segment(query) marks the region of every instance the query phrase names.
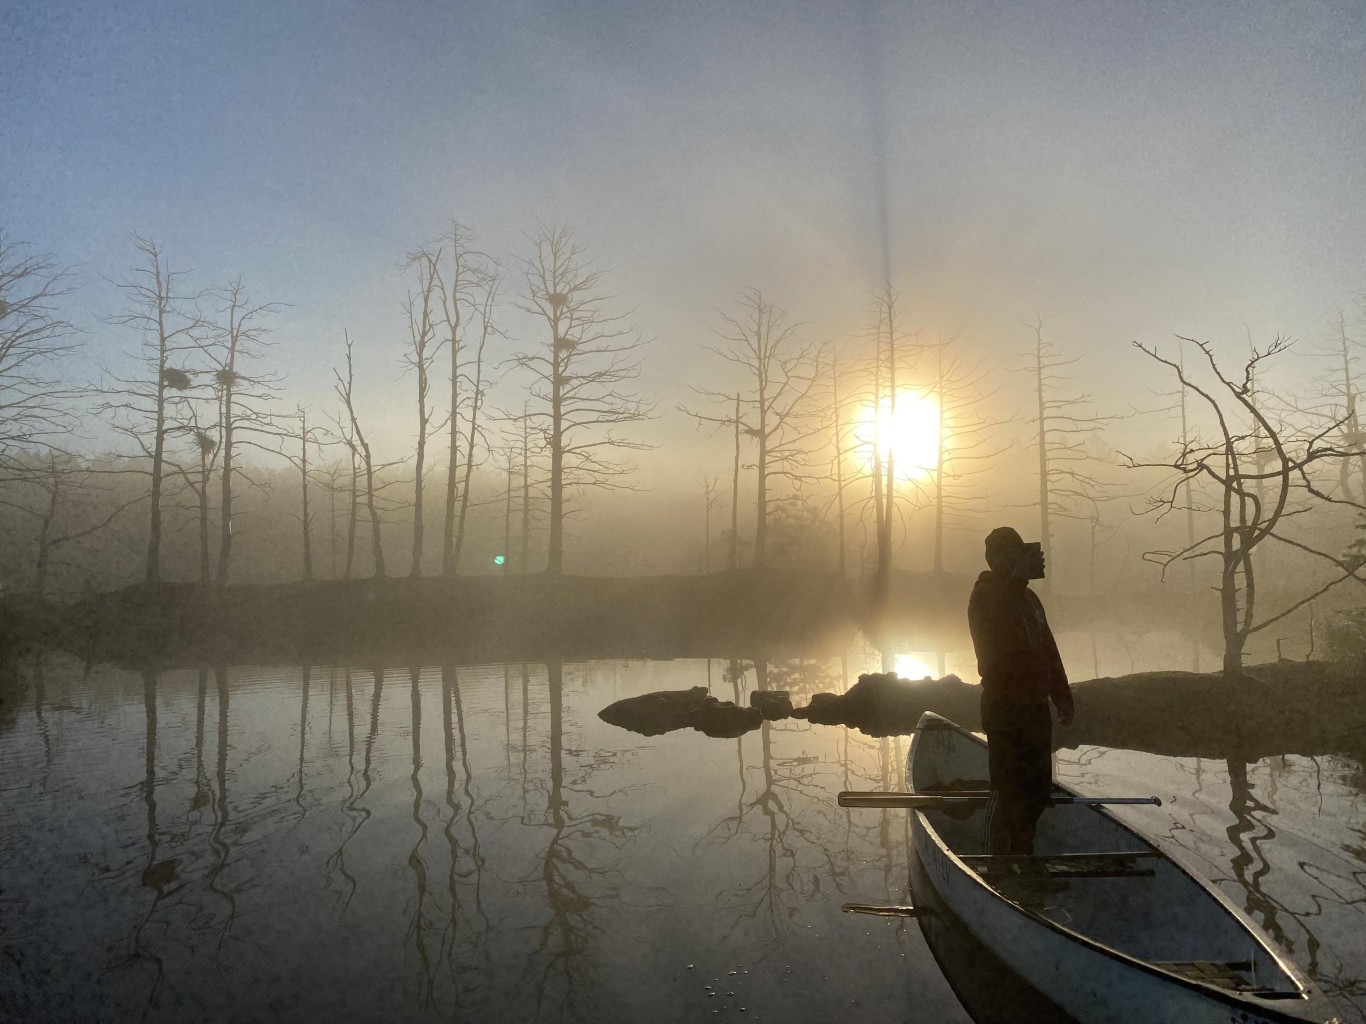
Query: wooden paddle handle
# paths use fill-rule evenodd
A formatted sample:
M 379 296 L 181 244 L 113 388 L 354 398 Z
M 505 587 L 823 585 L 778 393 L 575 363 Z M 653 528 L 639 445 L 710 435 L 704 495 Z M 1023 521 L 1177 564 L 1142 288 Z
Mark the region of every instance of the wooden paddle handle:
M 991 796 L 988 791 L 967 791 L 948 794 L 925 794 L 904 792 L 843 791 L 838 794 L 838 805 L 844 807 L 883 808 L 932 808 L 956 804 L 987 801 Z M 1075 804 L 1088 805 L 1113 804 L 1144 804 L 1160 806 L 1162 802 L 1158 796 L 1138 797 L 1080 797 L 1065 796 L 1049 798 L 1049 805 Z

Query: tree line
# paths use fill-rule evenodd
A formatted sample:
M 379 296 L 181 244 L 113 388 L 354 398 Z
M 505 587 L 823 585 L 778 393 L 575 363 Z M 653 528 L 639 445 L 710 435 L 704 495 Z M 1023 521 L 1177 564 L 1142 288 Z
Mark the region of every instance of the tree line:
M 240 527 L 278 507 L 293 525 L 300 578 L 388 576 L 401 543 L 409 576 L 489 570 L 469 563 L 474 520 L 499 555 L 492 571 L 564 573 L 571 525 L 598 493 L 639 487 L 640 424 L 663 413 L 638 384 L 652 343 L 630 319 L 572 228 L 538 227 L 521 253 L 502 258 L 482 250 L 467 225 L 454 221 L 402 257 L 403 370 L 412 443 L 394 459 L 383 456 L 349 333 L 333 344 L 331 399 L 320 409 L 294 399 L 270 359 L 282 304 L 257 299 L 242 280 L 199 291 L 153 239 L 135 237 L 132 270 L 116 282 L 123 306 L 99 324 L 137 340 L 130 358 L 91 381 L 73 380 L 72 358 L 86 336 L 64 313 L 76 279 L 53 257 L 0 233 L 0 506 L 10 526 L 3 573 L 8 589 L 42 596 L 174 577 L 220 587 L 233 581 Z M 1062 351 L 1043 316 L 1021 321 L 1019 359 L 1005 366 L 973 354 L 967 341 L 908 325 L 900 294 L 886 283 L 871 290 L 863 328 L 820 339 L 761 290 L 748 287 L 718 310 L 687 397 L 673 409 L 728 454 L 697 481 L 700 570 L 806 564 L 885 584 L 918 522 L 916 565 L 945 573 L 945 537 L 980 525 L 984 514 L 1037 515 L 1039 539 L 1054 553 L 1060 522 L 1071 521 L 1070 583 L 1095 589 L 1098 549 L 1141 524 L 1143 557 L 1197 587 L 1212 579 L 1232 660 L 1251 635 L 1356 575 L 1363 556 L 1352 531 L 1366 505 L 1366 452 L 1357 411 L 1359 323 L 1340 313 L 1323 354 L 1325 374 L 1307 393 L 1269 384 L 1291 343 L 1280 336 L 1226 365 L 1209 342 L 1188 338 L 1136 347 L 1174 382 L 1166 398 L 1139 397 L 1127 412 L 1104 411 L 1074 382 L 1076 355 Z M 1258 609 L 1258 581 L 1292 555 L 1319 570 L 1305 595 L 1267 613 Z M 1114 450 L 1115 423 L 1147 415 L 1155 430 L 1139 451 Z M 1030 399 L 1009 412 L 1000 384 L 1014 372 Z M 168 529 L 193 558 L 167 575 Z M 1033 493 L 1018 503 L 1004 500 L 1010 474 Z M 1024 474 L 1010 430 L 1033 466 Z

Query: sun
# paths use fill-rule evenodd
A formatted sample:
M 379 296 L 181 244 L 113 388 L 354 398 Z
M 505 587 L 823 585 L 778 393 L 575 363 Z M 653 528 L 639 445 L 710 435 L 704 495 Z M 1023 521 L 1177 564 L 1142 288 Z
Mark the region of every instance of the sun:
M 933 472 L 938 464 L 939 451 L 940 411 L 937 403 L 933 398 L 908 391 L 898 391 L 894 410 L 890 396 L 881 400 L 879 413 L 875 416 L 871 402 L 861 410 L 854 432 L 858 444 L 857 455 L 864 472 L 870 472 L 876 467 L 885 467 L 888 456 L 892 457 L 897 478 L 903 480 L 917 479 Z
M 904 679 L 919 680 L 925 678 L 938 678 L 939 674 L 937 668 L 926 658 L 915 652 L 897 653 L 894 658 L 894 671 L 897 676 Z

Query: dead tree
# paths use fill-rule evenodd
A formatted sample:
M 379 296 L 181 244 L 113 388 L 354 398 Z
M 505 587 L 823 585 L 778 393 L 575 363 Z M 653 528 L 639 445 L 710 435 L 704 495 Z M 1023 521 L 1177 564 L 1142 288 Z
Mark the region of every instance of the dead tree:
M 703 488 L 704 518 L 704 573 L 710 574 L 710 523 L 712 511 L 720 504 L 722 499 L 719 489 L 719 482 L 717 477 L 704 477 L 702 484 Z
M 800 346 L 797 339 L 798 325 L 787 325 L 785 311 L 766 300 L 758 289 L 743 290 L 738 300 L 739 314 L 721 313 L 724 326 L 715 332 L 725 345 L 707 345 L 707 349 L 739 369 L 751 382 L 747 397 L 696 387 L 692 389 L 707 401 L 728 411 L 722 414 L 701 412 L 682 405 L 678 407 L 701 424 L 732 427 L 756 443 L 756 504 L 754 568 L 766 567 L 770 480 L 776 477 L 798 487 L 808 479 L 804 472 L 819 427 L 805 403 L 816 381 L 810 346 Z M 735 402 L 735 413 L 729 412 L 730 403 Z M 738 543 L 732 530 L 732 546 Z
M 234 482 L 243 472 L 237 461 L 238 447 L 244 443 L 269 450 L 265 441 L 278 433 L 265 407 L 276 392 L 277 374 L 247 373 L 245 365 L 260 358 L 270 343 L 265 319 L 280 308 L 274 304 L 252 305 L 240 278 L 218 294 L 223 303 L 217 321 L 210 323 L 204 349 L 212 359 L 211 380 L 218 400 L 220 457 L 219 476 L 219 541 L 216 572 L 218 585 L 228 584 L 234 536 L 233 522 Z
M 454 219 L 437 247 L 421 250 L 432 257 L 449 361 L 449 439 L 443 531 L 443 575 L 456 575 L 469 505 L 469 488 L 476 442 L 480 435 L 480 413 L 484 397 L 484 346 L 493 331 L 492 315 L 499 284 L 496 261 L 473 247 L 471 230 Z
M 210 495 L 211 483 L 221 451 L 222 423 L 216 412 L 207 427 L 201 422 L 200 405 L 202 400 L 192 394 L 193 386 L 171 400 L 169 417 L 173 424 L 167 431 L 171 435 L 188 440 L 188 449 L 184 456 L 168 452 L 165 463 L 173 469 L 193 498 L 192 510 L 197 524 L 197 544 L 199 559 L 199 583 L 206 586 L 212 582 L 210 550 L 211 534 L 211 508 Z M 187 457 L 195 460 L 193 465 L 187 464 Z
M 1347 579 L 1366 580 L 1356 574 L 1360 564 L 1317 549 L 1286 532 L 1288 524 L 1321 503 L 1334 501 L 1313 482 L 1310 467 L 1352 457 L 1353 453 L 1325 440 L 1342 426 L 1338 422 L 1315 432 L 1295 433 L 1271 420 L 1255 398 L 1253 380 L 1264 363 L 1289 348 L 1289 340 L 1279 337 L 1263 350 L 1254 349 L 1239 375 L 1230 375 L 1220 368 L 1209 344 L 1180 336 L 1179 341 L 1196 349 L 1200 375 L 1189 371 L 1182 361 L 1162 355 L 1156 348 L 1135 341 L 1135 347 L 1171 371 L 1181 387 L 1203 404 L 1216 432 L 1208 442 L 1196 437 L 1181 445 L 1168 462 L 1140 462 L 1126 456 L 1129 467 L 1163 468 L 1176 474 L 1164 494 L 1151 499 L 1151 509 L 1161 516 L 1179 507 L 1186 482 L 1206 481 L 1216 497 L 1211 507 L 1198 510 L 1213 515 L 1216 527 L 1178 550 L 1147 552 L 1145 558 L 1167 568 L 1179 561 L 1212 558 L 1219 567 L 1220 620 L 1224 645 L 1223 670 L 1227 678 L 1241 677 L 1244 649 L 1250 637 L 1288 616 Z M 1260 613 L 1253 553 L 1269 539 L 1330 566 L 1331 579 L 1308 595 L 1267 616 Z
M 1058 345 L 1043 336 L 1045 319 L 1041 316 L 1026 325 L 1035 337 L 1023 370 L 1031 379 L 1034 401 L 1035 446 L 1037 454 L 1038 505 L 1040 521 L 1040 539 L 1046 552 L 1053 558 L 1052 534 L 1054 518 L 1086 519 L 1086 510 L 1105 487 L 1094 473 L 1096 458 L 1087 445 L 1114 417 L 1095 414 L 1089 394 L 1059 395 L 1060 389 L 1069 379 L 1058 371 L 1079 361 L 1080 357 L 1064 358 Z M 1050 589 L 1050 580 L 1039 581 L 1042 590 Z
M 15 511 L 37 523 L 37 533 L 34 545 L 32 595 L 39 600 L 46 598 L 52 571 L 59 568 L 79 568 L 74 563 L 59 561 L 58 557 L 67 547 L 100 534 L 126 511 L 143 500 L 140 495 L 109 507 L 107 487 L 101 486 L 100 480 L 109 475 L 56 448 L 50 448 L 40 459 L 30 459 L 27 465 L 15 466 L 18 491 L 8 489 L 6 497 L 0 497 L 0 505 Z
M 639 375 L 645 341 L 623 316 L 608 312 L 610 297 L 600 291 L 601 275 L 588 264 L 585 251 L 568 227 L 540 228 L 531 238 L 533 256 L 523 261 L 527 288 L 525 311 L 542 318 L 548 331 L 541 345 L 513 357 L 516 365 L 529 373 L 532 404 L 527 414 L 544 438 L 549 458 L 549 506 L 547 573 L 557 577 L 564 569 L 564 523 L 571 511 L 566 494 L 587 488 L 634 489 L 629 479 L 636 466 L 613 453 L 647 449 L 651 445 L 616 434 L 617 429 L 652 417 L 654 403 L 628 389 Z
M 473 351 L 466 363 L 465 378 L 469 399 L 465 404 L 466 426 L 464 437 L 463 469 L 458 512 L 455 518 L 455 534 L 451 552 L 451 573 L 457 572 L 463 547 L 470 504 L 472 473 L 476 463 L 476 446 L 482 436 L 483 426 L 481 415 L 486 389 L 484 376 L 485 358 L 488 341 L 497 332 L 493 316 L 502 279 L 494 270 L 487 268 L 475 283 L 472 305 L 477 310 L 477 339 L 472 341 Z M 459 440 L 459 429 L 452 433 L 453 444 Z M 459 418 L 461 409 L 454 407 L 452 415 Z
M 198 296 L 178 293 L 179 272 L 169 269 L 159 245 L 139 236 L 134 242 L 144 264 L 133 271 L 133 277 L 117 283 L 127 302 L 125 309 L 107 322 L 135 329 L 141 337 L 141 360 L 147 375 L 125 378 L 114 376 L 100 389 L 104 399 L 97 409 L 111 416 L 115 430 L 132 440 L 150 461 L 149 519 L 144 579 L 149 586 L 161 582 L 162 507 L 168 433 L 173 424 L 168 415 L 169 398 L 192 387 L 192 376 L 175 363 L 200 347 L 197 335 L 203 327 L 198 318 L 184 314 L 182 305 Z
M 338 519 L 337 498 L 339 494 L 346 493 L 349 503 L 354 493 L 354 475 L 349 473 L 349 466 L 343 462 L 330 461 L 315 469 L 315 477 L 328 494 L 329 579 L 339 579 L 337 525 Z M 348 513 L 348 529 L 353 522 Z M 349 561 L 347 567 L 347 574 L 349 579 Z M 353 542 L 349 554 L 353 554 Z M 331 444 L 339 443 L 338 439 Z
M 334 390 L 341 402 L 345 413 L 345 422 L 339 422 L 340 433 L 353 458 L 353 481 L 357 468 L 364 473 L 364 498 L 371 526 L 371 536 L 375 578 L 386 577 L 380 520 L 376 500 L 376 467 L 370 446 L 364 436 L 356 410 L 354 398 L 353 344 L 348 335 L 345 339 L 346 367 L 345 377 L 334 367 Z M 352 544 L 348 549 L 347 569 L 349 578 L 353 549 Z M 353 482 L 353 522 L 356 499 L 355 494 L 356 487 Z M 350 536 L 354 537 L 354 527 Z
M 874 293 L 875 326 L 874 330 L 875 350 L 873 385 L 873 469 L 877 532 L 877 560 L 876 578 L 883 593 L 889 585 L 893 559 L 892 525 L 896 515 L 897 486 L 894 443 L 891 439 L 883 440 L 882 431 L 898 422 L 897 413 L 899 394 L 898 371 L 906 368 L 900 351 L 905 333 L 901 326 L 898 308 L 899 293 L 888 284 Z
M 518 573 L 527 574 L 530 563 L 530 537 L 533 518 L 542 519 L 545 513 L 544 479 L 540 472 L 534 482 L 532 475 L 533 457 L 539 458 L 544 453 L 532 445 L 532 424 L 528 405 L 524 403 L 521 415 L 515 419 L 519 427 L 516 437 L 509 444 L 517 453 L 520 472 L 520 502 L 519 507 L 520 523 Z
M 405 365 L 414 373 L 416 385 L 416 407 L 418 416 L 415 453 L 414 495 L 412 529 L 411 577 L 418 577 L 422 574 L 423 551 L 424 476 L 427 440 L 432 428 L 433 410 L 430 403 L 430 377 L 433 364 L 442 344 L 436 335 L 434 299 L 441 289 L 436 266 L 440 255 L 439 251 L 435 253 L 421 251 L 410 256 L 407 265 L 417 270 L 417 292 L 408 294 L 404 307 L 409 331 L 409 344 L 403 359 Z
M 1361 396 L 1356 365 L 1361 344 L 1349 333 L 1345 314 L 1339 311 L 1332 325 L 1332 342 L 1323 349 L 1311 354 L 1329 359 L 1331 368 L 1319 378 L 1320 398 L 1317 403 L 1311 401 L 1303 409 L 1325 422 L 1341 423 L 1339 446 L 1353 453 L 1355 458 L 1340 460 L 1338 486 L 1343 497 L 1349 501 L 1366 501 L 1366 436 L 1363 432 L 1358 406 Z M 1354 487 L 1352 479 L 1354 474 L 1362 484 L 1359 493 Z
M 292 516 L 300 524 L 303 580 L 311 582 L 314 578 L 312 527 L 315 517 L 312 510 L 313 463 L 310 459 L 310 448 L 320 451 L 326 436 L 318 425 L 310 425 L 307 409 L 301 405 L 296 408 L 297 431 L 291 429 L 287 444 L 280 453 L 299 474 L 300 494 L 300 513 Z M 336 575 L 335 498 L 340 468 L 335 465 L 324 470 L 323 485 L 328 488 L 331 497 L 330 520 L 332 575 Z
M 68 291 L 68 275 L 49 255 L 30 252 L 25 245 L 12 241 L 0 230 L 0 480 L 14 472 L 12 468 L 21 454 L 47 446 L 68 432 L 72 422 L 65 403 L 71 392 L 56 375 L 57 362 L 76 348 L 74 326 L 58 315 L 56 304 Z
M 963 527 L 975 522 L 975 513 L 982 508 L 982 496 L 975 484 L 981 475 L 991 470 L 1007 446 L 998 446 L 995 439 L 1000 423 L 981 411 L 995 392 L 984 390 L 990 371 L 982 361 L 968 362 L 958 352 L 956 339 L 942 339 L 927 349 L 929 382 L 927 390 L 938 410 L 935 462 L 926 481 L 917 481 L 917 486 L 934 511 L 933 572 L 944 572 L 944 538 L 947 527 Z

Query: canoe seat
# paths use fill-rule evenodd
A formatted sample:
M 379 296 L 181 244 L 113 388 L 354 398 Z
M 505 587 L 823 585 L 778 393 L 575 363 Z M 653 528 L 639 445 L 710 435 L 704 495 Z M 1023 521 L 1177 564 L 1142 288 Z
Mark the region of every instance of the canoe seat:
M 1038 873 L 1057 878 L 1115 877 L 1151 877 L 1156 873 L 1151 866 L 1145 866 L 1143 862 L 1161 857 L 1156 851 L 1135 851 L 1079 853 L 1051 855 L 993 855 L 989 854 L 961 855 L 961 859 L 980 875 L 996 880 L 1012 876 L 1027 877 Z
M 1267 993 L 1276 991 L 1268 986 L 1253 983 L 1246 975 L 1252 971 L 1254 965 L 1249 961 L 1170 961 L 1166 962 L 1154 962 L 1153 966 L 1191 980 L 1241 992 L 1256 993 Z M 1299 993 L 1287 993 L 1287 995 L 1296 995 Z

